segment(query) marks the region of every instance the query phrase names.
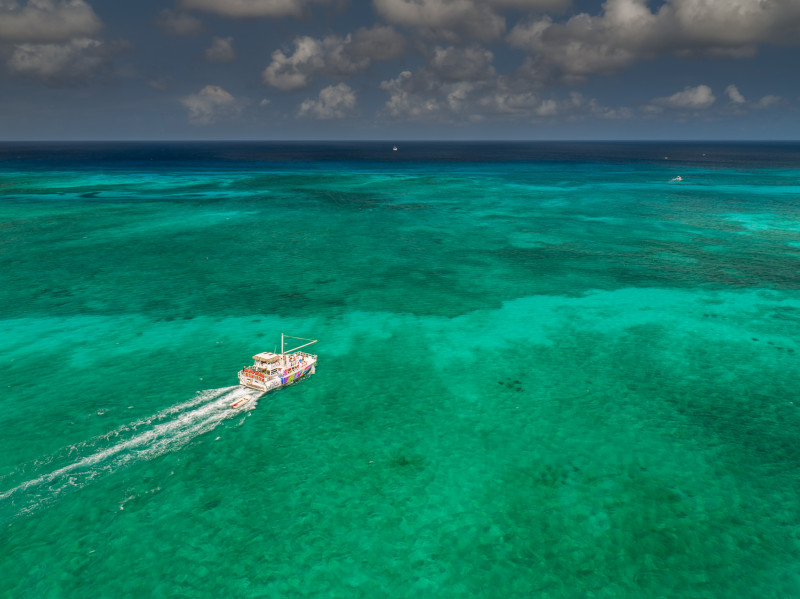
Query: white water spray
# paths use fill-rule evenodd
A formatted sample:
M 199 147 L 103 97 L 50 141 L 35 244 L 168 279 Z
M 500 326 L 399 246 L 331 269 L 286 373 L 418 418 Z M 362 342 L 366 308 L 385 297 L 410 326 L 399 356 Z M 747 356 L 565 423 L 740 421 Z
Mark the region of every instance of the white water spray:
M 212 430 L 225 420 L 242 412 L 231 408 L 232 404 L 249 395 L 253 400 L 246 403 L 248 409 L 254 407 L 261 393 L 237 386 L 203 391 L 190 400 L 167 408 L 151 416 L 137 420 L 107 433 L 67 447 L 51 456 L 35 461 L 30 469 L 41 474 L 0 492 L 0 507 L 8 502 L 16 513 L 27 512 L 47 504 L 69 489 L 84 486 L 94 479 L 138 462 L 149 460 L 182 447 L 198 436 Z M 43 469 L 55 462 L 62 462 L 67 457 L 70 463 L 42 473 Z

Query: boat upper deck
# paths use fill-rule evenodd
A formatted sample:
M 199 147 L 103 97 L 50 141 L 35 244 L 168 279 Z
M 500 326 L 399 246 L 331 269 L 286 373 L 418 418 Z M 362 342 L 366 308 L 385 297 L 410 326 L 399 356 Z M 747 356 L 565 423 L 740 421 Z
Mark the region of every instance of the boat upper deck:
M 263 352 L 253 356 L 253 360 L 256 361 L 268 363 L 275 362 L 279 361 L 281 356 L 278 354 L 270 352 Z

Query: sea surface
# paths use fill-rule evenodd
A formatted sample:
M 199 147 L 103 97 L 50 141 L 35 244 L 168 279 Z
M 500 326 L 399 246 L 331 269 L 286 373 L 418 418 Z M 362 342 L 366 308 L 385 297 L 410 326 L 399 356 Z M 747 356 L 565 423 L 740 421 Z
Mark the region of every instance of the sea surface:
M 161 597 L 389 598 L 800 598 L 800 144 L 642 143 L 409 143 L 363 143 L 170 143 L 0 144 L 0 596 L 12 598 Z M 317 339 L 318 372 L 302 382 L 260 397 L 247 411 L 228 407 L 243 394 L 235 374 L 256 353 L 280 347 L 280 333 Z

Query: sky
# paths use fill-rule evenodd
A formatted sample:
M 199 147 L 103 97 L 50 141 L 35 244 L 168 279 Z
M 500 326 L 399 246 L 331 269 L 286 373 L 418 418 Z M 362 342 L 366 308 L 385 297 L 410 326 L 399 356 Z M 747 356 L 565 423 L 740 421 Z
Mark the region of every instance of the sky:
M 800 0 L 345 0 L 0 0 L 0 140 L 140 140 L 507 139 L 511 140 L 618 139 L 716 139 L 800 140 Z

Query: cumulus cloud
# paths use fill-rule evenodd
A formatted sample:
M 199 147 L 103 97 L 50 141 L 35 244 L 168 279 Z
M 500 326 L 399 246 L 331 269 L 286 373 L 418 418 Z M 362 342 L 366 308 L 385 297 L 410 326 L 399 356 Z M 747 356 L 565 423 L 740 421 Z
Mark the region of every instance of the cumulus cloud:
M 395 78 L 381 82 L 380 88 L 389 95 L 384 109 L 387 114 L 393 117 L 409 117 L 413 119 L 417 119 L 432 115 L 439 111 L 439 104 L 437 99 L 429 94 L 425 94 L 419 89 L 419 85 L 411 71 L 403 71 Z
M 201 21 L 197 18 L 187 13 L 173 10 L 168 8 L 160 11 L 155 20 L 156 25 L 169 35 L 183 36 L 186 35 L 196 35 L 204 31 L 204 27 Z
M 323 43 L 307 35 L 294 39 L 295 52 L 287 56 L 282 50 L 276 50 L 272 55 L 272 61 L 262 73 L 262 79 L 264 83 L 285 91 L 303 88 L 308 85 L 308 74 L 321 69 L 325 65 L 322 56 L 323 52 L 322 48 Z
M 299 117 L 310 116 L 321 120 L 340 119 L 353 114 L 356 104 L 356 96 L 354 91 L 347 85 L 342 82 L 336 85 L 329 86 L 321 90 L 316 100 L 308 99 L 301 104 L 298 113 Z
M 708 108 L 715 102 L 716 98 L 713 94 L 709 86 L 701 84 L 695 87 L 688 86 L 682 91 L 666 97 L 655 98 L 650 102 L 654 106 L 664 108 L 680 110 L 703 110 Z
M 105 71 L 109 66 L 114 55 L 126 47 L 123 42 L 107 43 L 89 38 L 77 38 L 62 44 L 35 44 L 31 43 L 17 44 L 8 62 L 8 67 L 12 72 L 38 79 L 49 85 L 56 86 L 81 84 Z
M 469 48 L 439 47 L 429 56 L 426 64 L 415 71 L 405 70 L 395 77 L 381 82 L 380 87 L 388 96 L 381 113 L 388 118 L 435 122 L 465 123 L 488 119 L 528 119 L 532 121 L 556 117 L 581 118 L 588 116 L 604 119 L 617 119 L 632 118 L 633 112 L 629 109 L 604 107 L 594 99 L 588 99 L 574 92 L 564 97 L 546 96 L 513 78 L 496 73 L 492 64 L 492 53 L 475 45 Z M 447 73 L 452 69 L 459 77 L 452 77 Z
M 215 36 L 213 37 L 211 46 L 205 51 L 205 59 L 211 62 L 230 62 L 236 59 L 236 54 L 232 44 L 233 42 L 233 37 L 226 37 L 224 38 Z
M 766 95 L 756 102 L 748 102 L 735 85 L 731 84 L 724 90 L 730 101 L 729 107 L 735 112 L 740 114 L 751 109 L 756 109 L 756 110 L 769 108 L 781 104 L 785 101 L 780 96 L 774 95 Z
M 493 64 L 494 56 L 492 52 L 476 44 L 467 47 L 447 46 L 436 46 L 426 58 L 426 63 L 414 72 L 406 70 L 393 79 L 383 81 L 380 86 L 389 96 L 383 110 L 384 114 L 394 118 L 408 117 L 416 120 L 433 119 L 475 119 L 478 98 L 497 86 L 498 77 Z
M 187 108 L 190 123 L 197 125 L 209 125 L 221 120 L 235 118 L 241 113 L 242 103 L 220 86 L 206 85 L 200 92 L 186 96 L 179 101 Z
M 693 44 L 699 47 L 726 49 L 767 42 L 782 42 L 797 43 L 796 31 L 800 21 L 800 4 L 794 0 L 775 0 L 769 1 L 747 0 L 672 0 L 659 10 L 659 17 L 670 24 L 674 30 L 681 32 L 687 45 Z
M 391 118 L 421 121 L 452 122 L 473 121 L 484 112 L 504 112 L 496 107 L 503 102 L 498 92 L 494 97 L 486 96 L 491 93 L 492 86 L 485 82 L 465 81 L 442 81 L 435 78 L 430 70 L 423 69 L 416 72 L 403 71 L 395 78 L 383 81 L 380 85 L 381 90 L 387 93 L 388 97 L 382 113 Z
M 775 95 L 767 95 L 763 97 L 756 103 L 755 108 L 759 109 L 768 108 L 774 106 L 779 105 L 784 103 L 784 99 L 779 96 Z
M 443 38 L 451 42 L 455 42 L 464 37 L 484 41 L 494 40 L 502 36 L 506 29 L 506 19 L 500 12 L 505 9 L 523 10 L 529 12 L 564 9 L 571 4 L 571 0 L 373 0 L 374 9 L 385 20 L 396 25 L 417 28 L 432 36 Z
M 481 99 L 480 103 L 488 112 L 499 116 L 520 117 L 527 117 L 533 120 L 567 116 L 573 117 L 580 114 L 593 114 L 603 118 L 612 118 L 609 114 L 618 114 L 614 110 L 606 107 L 600 106 L 596 100 L 588 100 L 578 92 L 573 92 L 562 98 L 554 97 L 543 97 L 533 92 L 525 92 L 505 90 L 502 87 Z
M 738 89 L 735 85 L 731 84 L 725 89 L 725 93 L 727 94 L 730 100 L 734 104 L 741 104 L 745 103 L 745 99 Z
M 487 111 L 495 115 L 512 116 L 527 116 L 540 105 L 541 100 L 537 95 L 532 92 L 512 92 L 505 90 L 496 90 L 479 99 L 479 105 Z
M 626 120 L 634 117 L 634 111 L 628 107 L 615 107 L 617 108 L 601 105 L 596 99 L 592 99 L 586 104 L 591 115 L 604 120 Z
M 477 46 L 462 48 L 450 46 L 451 47 L 436 47 L 434 53 L 429 62 L 430 69 L 436 73 L 442 81 L 474 81 L 485 80 L 495 75 L 493 64 L 493 52 Z
M 341 53 L 345 55 L 345 60 L 356 62 L 363 61 L 365 57 L 369 57 L 371 61 L 382 61 L 389 60 L 398 56 L 402 53 L 405 47 L 405 41 L 402 35 L 398 34 L 393 28 L 385 26 L 377 26 L 370 29 L 361 28 L 352 35 L 346 36 Z
M 505 31 L 505 18 L 495 13 L 489 4 L 474 0 L 374 0 L 373 4 L 379 15 L 389 22 L 397 25 L 421 28 L 429 30 L 440 36 L 450 39 L 457 39 L 459 33 L 478 39 L 489 40 L 499 38 Z
M 169 78 L 163 77 L 151 79 L 146 82 L 146 83 L 150 88 L 157 91 L 162 92 L 166 91 L 169 87 L 170 82 Z
M 530 11 L 561 11 L 571 6 L 573 0 L 484 0 L 485 3 L 494 7 L 501 9 L 507 8 Z
M 607 0 L 600 15 L 581 13 L 573 16 L 563 23 L 557 23 L 547 15 L 516 24 L 507 37 L 508 44 L 529 51 L 529 73 L 540 78 L 580 79 L 594 73 L 612 73 L 626 68 L 635 62 L 664 54 L 672 54 L 680 57 L 707 56 L 738 57 L 752 55 L 761 43 L 797 43 L 798 39 L 793 34 L 800 25 L 800 3 L 793 0 L 758 1 L 754 0 L 665 0 L 654 13 L 647 0 Z
M 361 29 L 343 38 L 336 35 L 327 36 L 321 39 L 316 39 L 309 36 L 302 36 L 294 39 L 295 51 L 289 55 L 280 50 L 273 52 L 271 62 L 262 73 L 262 79 L 264 83 L 282 90 L 292 90 L 306 87 L 314 74 L 321 73 L 331 76 L 346 76 L 365 70 L 375 61 L 388 60 L 400 55 L 404 47 L 404 39 L 390 27 L 376 27 L 372 29 Z
M 90 38 L 102 28 L 102 23 L 89 4 L 81 0 L 31 0 L 21 3 L 14 0 L 0 0 L 0 41 L 31 43 L 52 43 L 65 42 L 75 38 Z
M 582 13 L 571 18 L 564 24 L 555 23 L 549 16 L 515 26 L 507 38 L 510 45 L 529 51 L 539 67 L 568 77 L 582 77 L 594 73 L 610 73 L 626 67 L 643 54 L 648 43 L 648 33 L 653 27 L 653 17 L 646 5 L 636 0 L 607 0 L 603 16 L 595 17 Z
M 180 6 L 187 10 L 195 10 L 213 13 L 224 17 L 241 18 L 273 17 L 273 18 L 290 16 L 297 17 L 301 16 L 306 5 L 312 2 L 325 2 L 329 0 L 180 0 Z
M 493 53 L 477 45 L 467 47 L 437 46 L 427 57 L 426 64 L 414 72 L 405 70 L 396 77 L 382 82 L 379 87 L 389 95 L 383 110 L 384 115 L 394 118 L 409 118 L 415 120 L 475 120 L 478 99 L 497 84 L 497 76 L 493 63 Z

